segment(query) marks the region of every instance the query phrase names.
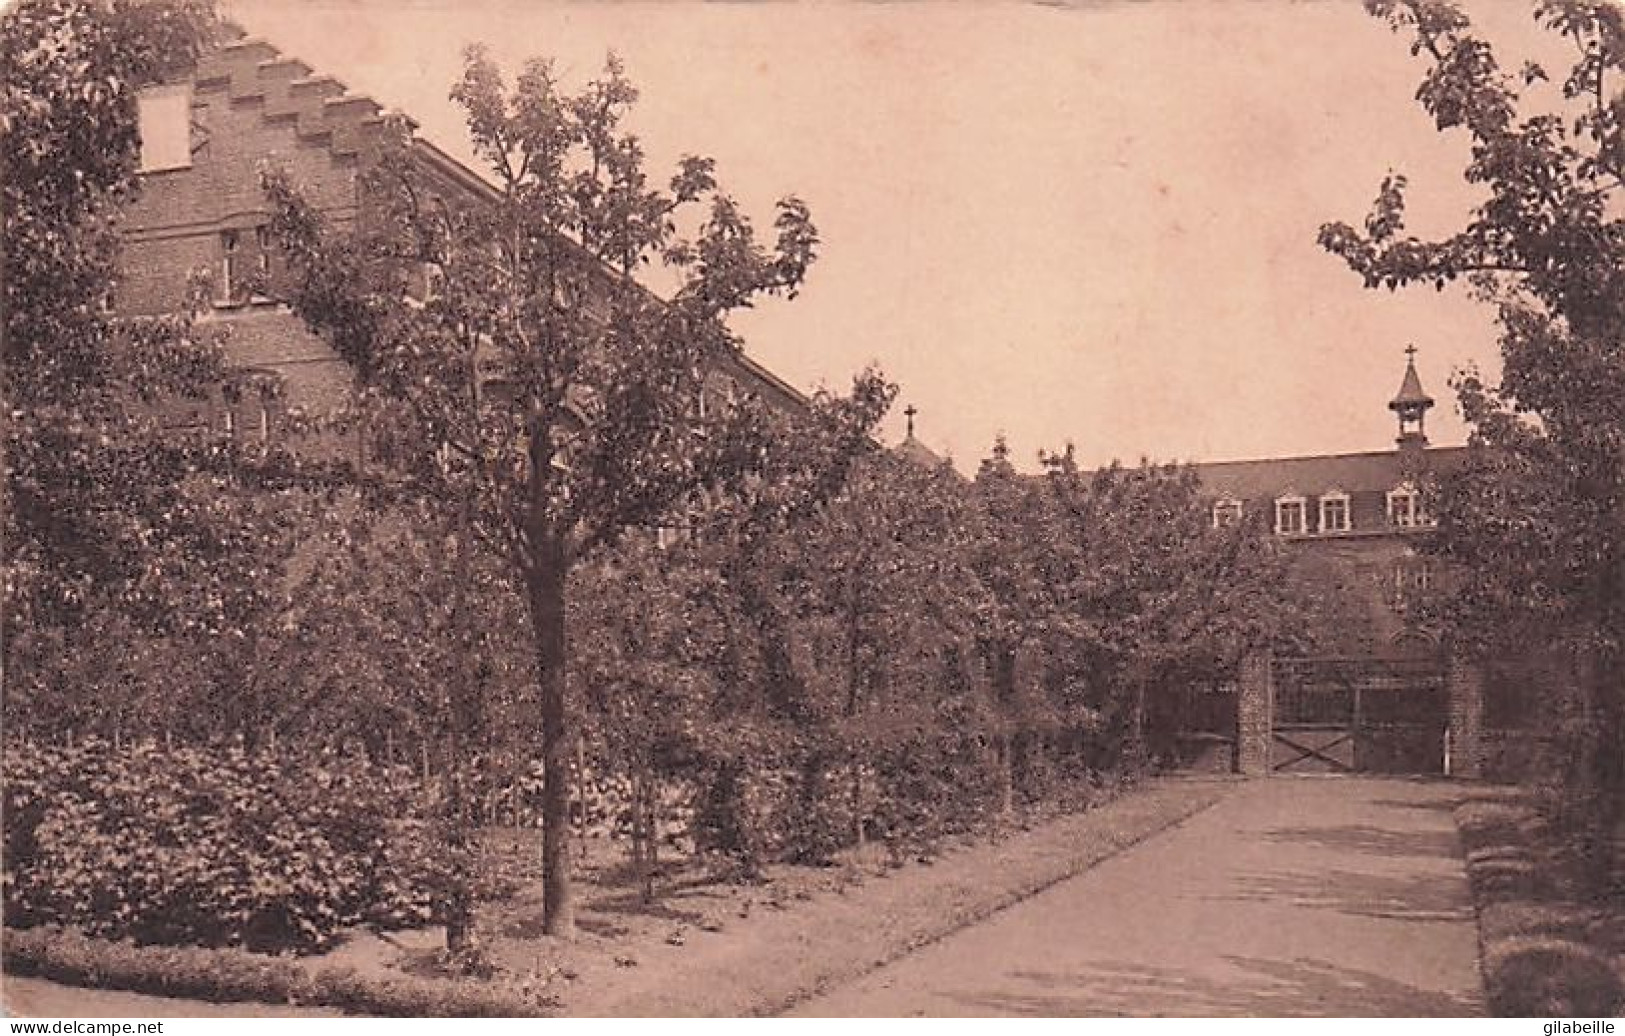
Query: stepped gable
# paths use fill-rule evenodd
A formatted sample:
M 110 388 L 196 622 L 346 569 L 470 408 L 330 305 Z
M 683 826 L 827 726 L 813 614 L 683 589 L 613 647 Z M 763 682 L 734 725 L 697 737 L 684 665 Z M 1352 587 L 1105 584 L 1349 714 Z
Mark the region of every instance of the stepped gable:
M 315 74 L 308 64 L 282 54 L 270 43 L 246 36 L 239 27 L 228 26 L 229 39 L 201 57 L 193 79 L 199 89 L 224 88 L 233 102 L 262 102 L 264 119 L 295 123 L 299 138 L 326 146 L 335 157 L 356 157 L 378 140 L 391 118 L 402 119 L 410 130 L 417 128 L 414 120 L 386 111 L 371 97 L 349 92 L 343 83 L 331 76 Z

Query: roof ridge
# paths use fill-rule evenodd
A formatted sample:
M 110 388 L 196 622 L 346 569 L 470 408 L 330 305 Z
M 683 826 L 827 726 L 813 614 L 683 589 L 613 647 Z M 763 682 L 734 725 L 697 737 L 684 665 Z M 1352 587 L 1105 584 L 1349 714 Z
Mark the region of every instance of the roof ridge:
M 1210 467 L 1226 465 L 1261 464 L 1381 457 L 1399 457 L 1399 452 L 1391 448 L 1380 450 L 1245 458 L 1205 461 L 1191 461 L 1186 463 L 1196 467 Z M 1460 451 L 1470 448 L 1465 444 L 1428 446 L 1426 453 L 1430 455 Z

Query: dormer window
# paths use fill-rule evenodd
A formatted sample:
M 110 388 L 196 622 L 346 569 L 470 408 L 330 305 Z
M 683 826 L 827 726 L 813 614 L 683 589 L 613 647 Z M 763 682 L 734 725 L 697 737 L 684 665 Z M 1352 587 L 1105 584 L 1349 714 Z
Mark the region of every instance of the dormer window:
M 1350 530 L 1350 499 L 1347 494 L 1334 489 L 1322 495 L 1319 500 L 1319 528 L 1322 533 L 1346 532 Z
M 1215 502 L 1212 509 L 1212 524 L 1214 528 L 1224 528 L 1237 524 L 1242 518 L 1242 506 L 1241 502 L 1230 497 L 1226 497 Z
M 1306 531 L 1306 501 L 1304 497 L 1296 495 L 1278 497 L 1275 502 L 1275 531 L 1277 535 L 1303 535 Z
M 1397 528 L 1412 528 L 1430 524 L 1429 518 L 1421 511 L 1420 495 L 1411 485 L 1405 484 L 1387 492 L 1387 512 L 1389 524 Z

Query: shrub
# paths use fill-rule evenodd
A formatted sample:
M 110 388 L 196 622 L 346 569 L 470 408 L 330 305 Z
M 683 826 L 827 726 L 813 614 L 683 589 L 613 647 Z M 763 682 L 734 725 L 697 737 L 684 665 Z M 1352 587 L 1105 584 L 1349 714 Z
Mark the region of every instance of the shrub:
M 421 794 L 402 774 L 381 771 L 355 759 L 298 761 L 240 750 L 183 747 L 167 750 L 150 743 L 116 748 L 104 741 L 89 740 L 67 749 L 11 742 L 4 752 L 5 828 L 4 914 L 7 925 L 67 924 L 98 936 L 168 944 L 238 945 L 254 949 L 320 950 L 345 927 L 363 922 L 399 927 L 430 923 L 461 872 L 447 847 L 421 815 Z
M 1479 921 L 1483 940 L 1486 945 L 1493 945 L 1511 937 L 1538 936 L 1583 941 L 1596 911 L 1572 904 L 1543 902 L 1489 902 L 1480 910 Z
M 1471 801 L 1458 807 L 1455 814 L 1466 855 L 1466 866 L 1478 917 L 1483 954 L 1482 969 L 1491 1013 L 1504 1017 L 1611 1016 L 1625 1005 L 1625 990 L 1608 957 L 1585 943 L 1598 912 L 1562 897 L 1563 884 L 1554 873 L 1548 842 L 1551 833 L 1538 812 L 1527 803 L 1500 798 Z
M 1456 809 L 1456 818 L 1464 849 L 1470 853 L 1481 849 L 1524 845 L 1537 818 L 1534 810 L 1528 806 L 1509 802 L 1490 800 L 1467 801 Z
M 1588 947 L 1570 941 L 1542 936 L 1512 936 L 1488 947 L 1483 965 L 1491 1010 L 1498 1017 L 1614 1017 L 1625 1005 L 1620 979 L 1607 958 Z

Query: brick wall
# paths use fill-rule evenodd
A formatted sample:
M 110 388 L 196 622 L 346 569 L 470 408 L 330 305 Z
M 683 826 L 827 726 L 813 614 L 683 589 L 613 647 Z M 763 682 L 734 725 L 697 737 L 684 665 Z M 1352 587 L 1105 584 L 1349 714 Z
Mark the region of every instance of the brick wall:
M 1237 701 L 1238 717 L 1237 770 L 1242 774 L 1252 776 L 1267 776 L 1269 772 L 1273 697 L 1271 675 L 1271 660 L 1268 652 L 1256 652 L 1243 659 L 1240 669 Z
M 1449 707 L 1450 758 L 1449 771 L 1452 776 L 1475 779 L 1485 775 L 1485 746 L 1483 740 L 1483 675 L 1479 664 L 1459 654 L 1453 654 L 1449 660 L 1446 675 L 1446 684 Z
M 238 276 L 251 276 L 259 264 L 255 229 L 268 221 L 269 207 L 260 185 L 261 168 L 268 162 L 284 167 L 309 200 L 340 226 L 353 222 L 357 211 L 358 169 L 384 128 L 376 103 L 344 95 L 341 83 L 309 74 L 308 66 L 282 57 L 267 44 L 239 40 L 204 57 L 191 81 L 191 165 L 142 175 L 142 192 L 128 204 L 123 215 L 123 247 L 115 307 L 125 316 L 174 312 L 185 305 L 189 276 L 204 269 L 219 282 L 223 264 L 223 233 L 236 232 Z M 283 305 L 223 299 L 204 320 L 225 331 L 227 354 L 234 364 L 276 372 L 283 379 L 290 404 L 321 411 L 342 402 L 350 373 L 329 347 Z

